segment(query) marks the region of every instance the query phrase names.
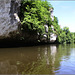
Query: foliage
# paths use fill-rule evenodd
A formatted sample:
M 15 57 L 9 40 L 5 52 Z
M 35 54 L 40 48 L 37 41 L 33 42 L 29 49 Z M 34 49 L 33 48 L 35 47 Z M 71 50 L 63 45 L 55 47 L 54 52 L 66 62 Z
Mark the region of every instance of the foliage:
M 64 27 L 61 32 L 62 33 L 58 34 L 58 38 L 57 39 L 59 43 L 73 43 L 74 41 L 74 34 L 71 32 L 70 32 L 68 27 Z
M 22 0 L 21 5 L 21 9 L 20 16 L 22 27 L 21 29 L 24 31 L 28 30 L 31 31 L 35 31 L 40 34 L 41 38 L 43 34 L 47 34 L 47 35 L 50 39 L 50 34 L 51 32 L 56 34 L 57 35 L 57 39 L 56 42 L 59 43 L 70 43 L 74 42 L 74 41 L 75 37 L 74 39 L 75 33 L 72 33 L 70 32 L 68 27 L 64 27 L 62 30 L 60 26 L 58 23 L 58 18 L 54 16 L 54 20 L 52 21 L 51 17 L 49 16 L 51 16 L 51 12 L 48 10 L 51 8 L 53 8 L 51 4 L 50 4 L 45 0 L 46 1 L 38 0 Z M 48 28 L 48 33 L 45 32 L 45 28 L 44 25 L 47 24 L 49 29 Z M 54 29 L 54 31 L 52 30 L 51 25 L 53 25 Z
M 25 29 L 31 30 L 35 30 L 40 33 L 44 33 L 45 31 L 44 24 L 49 24 L 47 25 L 51 24 L 51 21 L 49 9 L 51 7 L 52 8 L 51 4 L 47 4 L 49 3 L 47 1 L 35 0 L 29 0 L 25 1 L 27 0 L 22 0 L 21 7 L 21 14 L 19 15 L 21 15 L 20 19 L 21 17 L 21 22 L 25 31 Z
M 53 27 L 54 25 L 55 34 L 57 35 L 57 39 L 56 42 L 59 43 L 63 43 L 61 44 L 65 43 L 63 44 L 68 43 L 73 43 L 74 41 L 74 33 L 70 32 L 69 28 L 68 27 L 64 27 L 62 30 L 60 26 L 58 23 L 58 18 L 54 16 L 54 21 L 52 23 Z

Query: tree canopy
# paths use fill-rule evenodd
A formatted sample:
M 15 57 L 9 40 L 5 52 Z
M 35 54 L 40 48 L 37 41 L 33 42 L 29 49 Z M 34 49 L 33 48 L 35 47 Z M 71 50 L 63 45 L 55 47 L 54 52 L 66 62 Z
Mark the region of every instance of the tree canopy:
M 70 32 L 68 27 L 64 27 L 63 30 L 58 23 L 58 19 L 55 15 L 54 18 L 54 19 L 52 22 L 51 16 L 51 12 L 49 11 L 51 7 L 53 9 L 52 5 L 45 0 L 46 1 L 40 0 L 22 0 L 21 5 L 20 19 L 21 19 L 22 28 L 25 32 L 25 30 L 37 31 L 35 32 L 40 33 L 40 35 L 44 34 L 45 33 L 45 29 L 44 25 L 47 24 L 48 26 L 48 31 L 47 35 L 49 36 L 51 32 L 55 33 L 57 35 L 57 39 L 56 42 L 59 43 L 70 43 L 74 41 L 74 34 Z M 54 31 L 52 31 L 51 25 L 55 26 L 54 27 Z

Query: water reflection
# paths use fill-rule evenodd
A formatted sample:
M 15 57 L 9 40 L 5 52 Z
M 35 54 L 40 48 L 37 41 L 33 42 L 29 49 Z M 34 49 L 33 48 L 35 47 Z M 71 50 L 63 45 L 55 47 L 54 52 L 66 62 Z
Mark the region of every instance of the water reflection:
M 44 54 L 46 61 L 47 65 L 49 65 L 49 62 L 48 51 L 47 47 L 43 48 L 45 49 L 45 54 Z
M 51 52 L 51 57 L 52 61 L 51 59 L 52 63 L 51 66 L 52 64 L 52 71 L 54 74 L 55 67 L 54 62 L 55 64 L 55 58 L 57 50 L 57 49 L 56 45 L 52 45 L 54 46 L 50 46 Z
M 10 73 L 14 74 L 18 74 L 17 67 L 16 65 L 10 65 L 9 61 L 5 60 L 7 61 L 1 61 L 0 64 L 0 74 L 12 74 Z
M 70 73 L 75 74 L 74 71 L 75 73 L 75 59 L 74 61 L 75 55 L 75 45 L 43 45 L 41 46 L 30 47 L 14 48 L 0 48 L 0 74 L 18 74 L 16 75 L 21 74 L 66 74 Z

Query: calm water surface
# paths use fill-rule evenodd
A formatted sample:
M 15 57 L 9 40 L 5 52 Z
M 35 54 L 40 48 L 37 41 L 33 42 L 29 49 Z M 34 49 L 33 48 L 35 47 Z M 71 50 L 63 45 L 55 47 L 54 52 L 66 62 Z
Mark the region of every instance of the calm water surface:
M 0 48 L 0 74 L 57 74 L 55 75 L 62 74 L 75 74 L 75 45 L 73 44 L 69 45 L 70 44 L 66 45 L 45 45 L 39 46 L 27 47 L 11 48 Z

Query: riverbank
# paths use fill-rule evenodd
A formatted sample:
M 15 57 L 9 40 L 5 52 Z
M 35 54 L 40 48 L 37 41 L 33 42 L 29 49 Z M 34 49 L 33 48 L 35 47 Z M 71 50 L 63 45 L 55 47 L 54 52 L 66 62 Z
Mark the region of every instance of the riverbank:
M 1 47 L 14 46 L 27 46 L 38 45 L 45 44 L 58 43 L 56 44 L 61 43 L 61 44 L 66 43 L 70 43 L 74 42 L 74 33 L 72 33 L 70 32 L 68 27 L 64 27 L 62 30 L 60 26 L 58 23 L 58 18 L 53 15 L 53 11 L 54 9 L 51 4 L 46 1 L 36 0 L 32 1 L 32 0 L 25 1 L 27 0 L 22 0 L 22 3 L 21 0 L 1 0 L 0 3 L 1 7 L 0 12 L 0 45 Z
M 4 40 L 0 40 L 0 48 L 6 48 L 19 47 L 27 47 L 36 46 L 45 45 L 54 44 L 58 44 L 56 42 L 52 43 L 47 43 L 49 42 L 45 43 L 47 42 L 27 42 L 19 40 L 14 40 L 4 39 L 6 40 L 2 39 Z

